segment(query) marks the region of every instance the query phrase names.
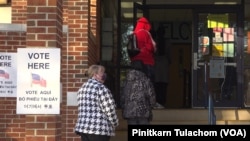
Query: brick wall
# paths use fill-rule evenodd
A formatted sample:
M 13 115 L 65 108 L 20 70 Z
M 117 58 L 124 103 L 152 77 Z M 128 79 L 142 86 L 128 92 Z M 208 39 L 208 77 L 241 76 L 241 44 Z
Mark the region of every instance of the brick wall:
M 91 15 L 92 13 L 91 21 L 98 24 L 90 24 L 90 19 L 89 15 L 90 5 L 97 7 L 96 0 L 70 0 L 66 1 L 60 0 L 12 0 L 12 24 L 22 24 L 20 30 L 14 31 L 0 31 L 0 52 L 16 52 L 17 48 L 32 47 L 54 47 L 61 48 L 61 71 L 62 97 L 60 115 L 16 115 L 16 98 L 4 97 L 0 97 L 0 141 L 80 141 L 80 137 L 74 134 L 74 128 L 77 117 L 77 106 L 67 106 L 67 92 L 76 92 L 78 89 L 86 79 L 84 74 L 89 65 L 98 62 L 100 53 L 99 48 L 98 26 L 100 19 L 94 14 L 98 12 L 98 9 L 92 9 Z M 62 28 L 63 24 L 67 27 L 67 31 L 63 33 Z
M 20 32 L 8 31 L 0 31 L 0 52 L 16 52 L 17 50 L 17 48 L 22 48 L 26 47 L 26 32 L 18 31 Z
M 27 6 L 26 8 L 27 4 L 27 0 L 10 0 L 12 1 L 11 5 L 12 9 L 12 23 L 19 24 L 26 24 L 26 18 Z

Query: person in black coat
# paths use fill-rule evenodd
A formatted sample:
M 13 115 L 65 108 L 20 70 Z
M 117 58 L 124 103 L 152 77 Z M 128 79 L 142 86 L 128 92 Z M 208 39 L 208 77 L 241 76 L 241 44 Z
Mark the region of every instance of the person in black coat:
M 143 63 L 140 61 L 133 61 L 131 64 L 132 68 L 127 74 L 123 91 L 121 98 L 121 102 L 122 114 L 123 118 L 126 119 L 128 124 L 130 125 L 149 124 L 152 119 L 152 110 L 156 102 L 155 92 L 153 86 L 153 84 L 150 79 L 145 73 L 143 70 L 145 70 L 144 67 Z

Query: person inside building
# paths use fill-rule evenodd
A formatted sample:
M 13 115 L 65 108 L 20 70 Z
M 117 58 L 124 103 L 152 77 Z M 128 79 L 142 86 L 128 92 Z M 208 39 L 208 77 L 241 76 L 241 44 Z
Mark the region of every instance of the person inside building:
M 75 133 L 81 136 L 81 141 L 109 141 L 111 136 L 115 136 L 115 129 L 118 125 L 118 119 L 116 111 L 116 106 L 110 90 L 103 84 L 105 82 L 106 76 L 105 70 L 104 66 L 100 65 L 91 65 L 88 70 L 88 79 L 79 89 L 77 93 L 78 111 L 78 118 L 75 127 Z
M 147 75 L 146 77 L 144 65 L 141 61 L 134 61 L 130 63 L 132 68 L 128 71 L 124 85 L 123 90 L 121 97 L 121 102 L 122 114 L 123 118 L 127 120 L 128 125 L 145 125 L 149 124 L 152 119 L 152 110 L 156 102 L 155 92 L 153 86 L 153 84 Z
M 167 89 L 169 81 L 169 66 L 171 62 L 170 52 L 170 48 L 171 46 L 170 41 L 165 38 L 165 29 L 163 25 L 163 24 L 160 23 L 158 28 L 157 31 L 156 37 L 157 47 L 157 51 L 155 55 L 155 80 L 154 87 L 156 92 L 156 96 L 157 106 L 156 104 L 155 108 L 165 108 L 166 106 Z
M 142 61 L 145 66 L 145 71 L 146 75 L 150 78 L 151 82 L 154 84 L 155 77 L 155 73 L 154 69 L 155 61 L 154 57 L 155 53 L 157 50 L 156 43 L 151 35 L 152 27 L 150 23 L 147 18 L 143 17 L 142 17 L 137 20 L 137 22 L 135 28 L 133 32 L 135 33 L 137 39 L 137 43 L 139 50 L 140 48 L 140 53 L 137 55 L 131 58 L 130 57 L 131 62 L 136 61 Z M 159 103 L 156 103 L 155 107 L 159 107 Z
M 138 19 L 137 23 L 133 32 L 136 34 L 137 42 L 139 50 L 140 48 L 140 53 L 137 55 L 131 58 L 131 62 L 135 61 L 139 61 L 138 60 L 143 62 L 145 66 L 145 72 L 152 82 L 154 81 L 154 64 L 155 66 L 154 54 L 156 51 L 156 44 L 152 37 L 150 32 L 151 28 L 151 24 L 149 22 L 145 17 L 142 17 Z

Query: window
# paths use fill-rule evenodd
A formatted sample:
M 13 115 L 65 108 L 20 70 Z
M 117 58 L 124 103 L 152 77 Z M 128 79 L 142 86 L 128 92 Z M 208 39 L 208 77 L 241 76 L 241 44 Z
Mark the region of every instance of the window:
M 6 14 L 1 14 L 0 19 L 0 23 L 11 23 L 11 10 L 12 12 L 11 7 L 11 0 L 0 0 L 0 13 L 4 13 Z

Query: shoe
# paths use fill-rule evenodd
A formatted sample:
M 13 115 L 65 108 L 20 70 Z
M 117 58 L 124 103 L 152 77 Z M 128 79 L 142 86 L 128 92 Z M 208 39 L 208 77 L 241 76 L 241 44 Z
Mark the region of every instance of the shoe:
M 154 107 L 154 109 L 164 109 L 165 107 L 158 103 L 156 103 Z

